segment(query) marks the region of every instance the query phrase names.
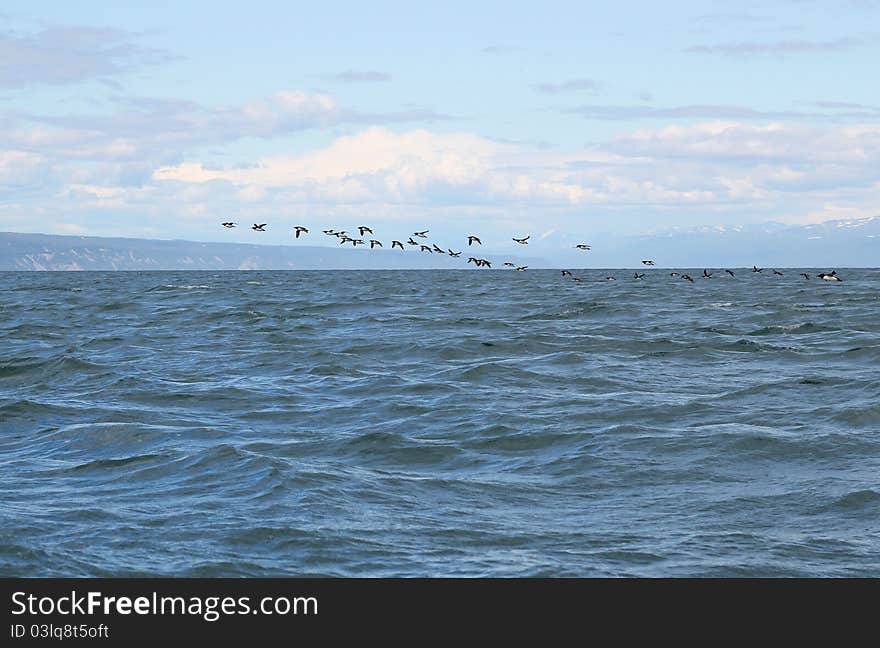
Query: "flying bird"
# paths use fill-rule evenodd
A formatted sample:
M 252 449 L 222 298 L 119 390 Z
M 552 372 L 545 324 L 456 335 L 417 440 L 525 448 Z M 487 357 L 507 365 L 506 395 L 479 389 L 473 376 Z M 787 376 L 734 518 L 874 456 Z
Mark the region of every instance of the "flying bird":
M 616 281 L 615 277 L 613 276 L 607 276 L 606 279 L 606 281 Z
M 440 248 L 435 244 L 433 244 L 433 251 L 437 253 L 445 254 L 446 252 L 441 248 Z
M 683 274 L 682 276 L 681 274 L 681 279 L 684 280 L 691 282 L 689 283 L 694 283 L 694 280 L 687 274 Z
M 255 224 L 252 226 L 252 230 L 256 231 L 263 232 L 265 231 L 266 223 L 262 224 Z
M 583 244 L 579 244 L 575 246 L 575 247 L 582 250 L 589 250 L 591 249 L 590 245 Z
M 518 272 L 522 272 L 525 271 L 528 267 L 529 266 L 519 266 L 514 269 Z
M 570 271 L 566 270 L 562 270 L 561 273 L 562 273 L 562 277 L 569 276 L 569 277 L 573 277 L 572 273 Z
M 415 232 L 414 231 L 413 236 L 417 236 L 423 238 L 427 238 L 427 234 L 429 230 L 425 230 L 420 232 Z
M 379 247 L 383 247 L 382 243 L 380 241 L 371 239 L 369 242 L 370 244 L 370 249 L 372 249 L 377 246 Z
M 393 249 L 396 247 L 398 247 L 403 250 L 404 248 L 403 243 L 399 241 L 393 239 L 391 248 Z
M 836 270 L 829 273 L 820 273 L 816 276 L 826 281 L 835 281 L 839 282 L 842 281 L 837 275 Z
M 299 238 L 300 234 L 303 233 L 309 233 L 308 229 L 302 226 L 296 226 L 294 227 L 295 231 L 295 238 Z
M 800 276 L 802 276 L 807 280 L 809 280 L 810 276 L 808 273 L 800 273 Z
M 757 273 L 758 273 L 762 272 L 763 268 L 757 268 L 757 266 L 753 266 L 752 272 Z
M 652 260 L 643 260 L 642 263 L 647 266 L 654 266 L 655 264 L 656 263 Z
M 220 224 L 226 228 L 232 228 L 236 227 L 237 223 L 233 222 L 225 222 Z
M 419 245 L 411 236 L 407 241 L 408 244 L 412 246 L 417 246 Z
M 516 264 L 515 264 L 511 262 L 504 262 L 504 266 L 512 267 L 516 267 Z
M 712 273 L 709 273 L 705 268 L 703 271 L 702 277 L 707 279 L 711 279 L 712 277 Z
M 513 240 L 519 244 L 527 244 L 530 237 L 530 235 L 528 235 L 523 238 L 515 238 L 515 237 L 511 240 Z
M 785 274 L 775 269 L 773 270 L 774 274 L 775 275 L 782 276 Z
M 680 273 L 674 271 L 669 273 L 671 277 L 676 277 L 680 276 Z
M 426 251 L 430 253 L 432 253 L 432 250 L 430 246 L 424 245 L 420 245 L 421 251 Z
M 735 277 L 735 276 L 734 272 L 728 269 L 725 269 L 725 273 L 729 274 L 731 277 Z
M 477 237 L 469 234 L 468 239 L 468 245 L 470 246 L 474 242 L 481 245 L 481 240 Z
M 450 256 L 456 258 L 460 256 L 461 254 L 461 252 L 455 252 L 450 249 L 448 249 L 448 252 Z
M 358 228 L 360 236 L 363 237 L 365 234 L 365 232 L 369 232 L 372 236 L 374 234 L 373 233 L 372 229 L 366 226 L 359 226 Z
M 644 278 L 645 274 L 644 273 L 638 274 L 640 273 L 634 273 L 633 275 L 633 279 L 637 280 L 641 280 Z

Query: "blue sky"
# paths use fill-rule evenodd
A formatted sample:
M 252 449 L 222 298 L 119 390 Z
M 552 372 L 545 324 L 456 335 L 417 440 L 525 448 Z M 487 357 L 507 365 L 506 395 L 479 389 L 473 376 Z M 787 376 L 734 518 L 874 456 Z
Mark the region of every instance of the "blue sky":
M 185 3 L 21 2 L 6 0 L 0 20 L 0 230 L 210 240 L 254 240 L 248 229 L 222 230 L 220 220 L 271 223 L 261 243 L 289 242 L 291 225 L 349 228 L 365 221 L 395 238 L 416 228 L 452 237 L 476 231 L 503 248 L 510 236 L 529 233 L 548 250 L 602 233 L 641 233 L 688 226 L 740 225 L 768 221 L 803 223 L 877 215 L 880 176 L 880 100 L 875 61 L 880 60 L 880 3 L 871 0 L 764 2 L 581 3 L 390 3 L 189 2 Z

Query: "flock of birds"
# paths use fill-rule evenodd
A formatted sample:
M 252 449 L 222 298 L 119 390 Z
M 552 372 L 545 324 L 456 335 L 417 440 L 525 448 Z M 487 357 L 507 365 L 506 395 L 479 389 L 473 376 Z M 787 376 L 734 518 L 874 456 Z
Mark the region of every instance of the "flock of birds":
M 353 247 L 369 245 L 369 248 L 384 247 L 382 242 L 374 238 L 373 230 L 368 226 L 357 226 L 358 234 L 357 238 L 341 230 L 327 229 L 322 231 L 325 235 L 338 238 L 340 246 L 351 242 Z M 431 254 L 447 254 L 453 258 L 461 257 L 462 251 L 455 252 L 452 248 L 443 249 L 435 243 L 426 244 L 413 238 L 427 239 L 429 230 L 412 232 L 405 244 Z M 476 267 L 492 268 L 492 263 L 488 260 L 470 255 L 466 263 L 474 263 Z M 827 273 L 816 273 L 816 277 L 825 281 L 838 282 L 842 281 L 835 270 Z M 693 283 L 695 279 L 688 274 L 672 271 L 669 276 Z M 293 228 L 295 238 L 299 239 L 303 235 L 309 234 L 309 228 L 298 225 Z M 467 246 L 482 245 L 481 239 L 474 235 L 467 235 Z M 254 223 L 251 228 L 254 232 L 266 232 L 267 223 Z M 508 261 L 503 263 L 504 266 L 513 268 L 521 273 L 528 268 Z M 561 270 L 562 277 L 568 277 L 577 282 L 583 282 L 582 278 L 574 276 L 570 270 Z M 521 245 L 528 245 L 531 234 L 519 238 L 513 237 L 513 241 Z M 398 248 L 405 251 L 404 241 L 392 240 L 391 249 Z M 591 245 L 581 243 L 574 246 L 577 250 L 590 251 Z M 711 279 L 714 273 L 704 269 L 700 279 Z M 220 224 L 225 228 L 230 229 L 237 227 L 237 223 L 228 221 Z M 632 280 L 644 280 L 645 273 L 633 272 Z M 642 260 L 643 266 L 650 267 L 655 265 L 655 260 Z M 751 273 L 760 273 L 765 270 L 754 265 Z M 722 271 L 731 277 L 735 277 L 735 273 L 728 268 Z M 811 274 L 801 272 L 800 276 L 807 280 L 811 279 Z M 784 276 L 783 272 L 773 269 L 773 275 Z M 606 281 L 616 281 L 615 276 L 607 276 Z

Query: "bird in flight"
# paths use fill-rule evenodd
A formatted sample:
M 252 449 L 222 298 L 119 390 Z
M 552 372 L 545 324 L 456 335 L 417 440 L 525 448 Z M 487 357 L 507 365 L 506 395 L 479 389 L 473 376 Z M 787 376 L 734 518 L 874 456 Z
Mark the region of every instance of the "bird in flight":
M 670 276 L 672 277 L 676 277 L 680 276 L 680 273 L 673 271 L 674 272 L 670 272 Z
M 807 280 L 809 280 L 810 276 L 808 273 L 800 273 L 800 276 L 802 276 Z
M 264 224 L 255 224 L 252 226 L 252 230 L 256 231 L 263 232 L 265 231 L 266 223 L 262 223 Z
M 308 229 L 302 226 L 296 226 L 294 227 L 295 231 L 295 238 L 299 238 L 301 233 L 309 233 Z
M 516 267 L 516 264 L 515 264 L 511 262 L 504 262 L 503 265 L 505 266 L 512 267 Z
M 641 280 L 645 277 L 644 273 L 634 273 L 633 275 L 633 279 L 637 280 Z
M 432 253 L 432 250 L 430 246 L 424 245 L 420 245 L 420 248 L 422 252 L 426 251 L 430 253 Z
M 528 267 L 529 266 L 519 266 L 515 268 L 516 271 L 521 272 L 525 271 Z
M 589 250 L 591 249 L 590 245 L 584 244 L 579 244 L 575 246 L 575 247 L 582 250 Z
M 683 274 L 682 276 L 681 274 L 681 279 L 684 280 L 691 282 L 689 283 L 694 283 L 694 280 L 687 274 Z
M 753 267 L 752 272 L 757 273 L 758 273 L 762 272 L 763 268 L 760 268 L 760 269 L 753 265 Z
M 775 269 L 773 270 L 774 274 L 774 275 L 781 276 L 785 275 L 782 272 Z
M 450 249 L 448 249 L 448 252 L 451 257 L 456 258 L 460 256 L 461 254 L 461 252 L 455 252 Z
M 407 242 L 409 245 L 414 246 L 418 246 L 419 244 L 411 237 L 410 237 Z
M 427 238 L 427 234 L 429 230 L 425 230 L 420 232 L 415 232 L 414 231 L 413 236 L 417 236 L 423 238 Z
M 654 266 L 655 264 L 656 263 L 652 260 L 643 260 L 642 263 L 647 266 Z
M 703 271 L 702 277 L 707 279 L 711 279 L 712 277 L 712 273 L 709 273 L 705 268 Z
M 520 244 L 527 244 L 530 237 L 530 235 L 528 235 L 523 238 L 515 238 L 511 239 Z
M 563 270 L 561 271 L 562 275 L 560 276 L 564 277 L 567 276 L 571 277 L 573 276 L 571 272 L 567 270 Z
M 435 244 L 433 244 L 433 251 L 437 253 L 445 254 L 446 252 L 441 248 L 440 248 Z
M 836 270 L 829 273 L 820 273 L 816 276 L 826 281 L 838 281 L 838 282 L 842 281 L 837 275 Z
M 380 241 L 371 239 L 369 243 L 370 243 L 370 249 L 372 249 L 377 246 L 379 247 L 383 247 L 382 243 Z
M 481 245 L 481 240 L 477 237 L 469 234 L 468 239 L 468 244 L 469 246 L 476 242 L 476 243 Z
M 393 239 L 392 244 L 392 249 L 396 247 L 398 247 L 403 250 L 404 248 L 403 243 L 399 241 Z
M 237 223 L 233 222 L 225 222 L 220 224 L 226 228 L 232 228 L 236 227 Z
M 372 229 L 366 226 L 359 226 L 358 228 L 360 236 L 364 236 L 365 232 L 369 232 L 372 236 L 374 234 L 373 233 Z
M 735 276 L 734 272 L 728 269 L 725 269 L 725 273 L 729 274 L 731 277 L 735 277 Z

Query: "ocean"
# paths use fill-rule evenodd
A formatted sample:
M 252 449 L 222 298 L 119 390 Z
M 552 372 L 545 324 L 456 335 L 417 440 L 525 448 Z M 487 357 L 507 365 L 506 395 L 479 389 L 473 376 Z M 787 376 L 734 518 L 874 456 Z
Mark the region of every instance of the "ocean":
M 880 269 L 838 269 L 842 283 L 748 270 L 686 282 L 657 267 L 635 282 L 631 270 L 580 270 L 577 283 L 552 270 L 50 273 L 0 273 L 0 570 L 4 576 L 336 576 L 599 577 L 880 576 Z

